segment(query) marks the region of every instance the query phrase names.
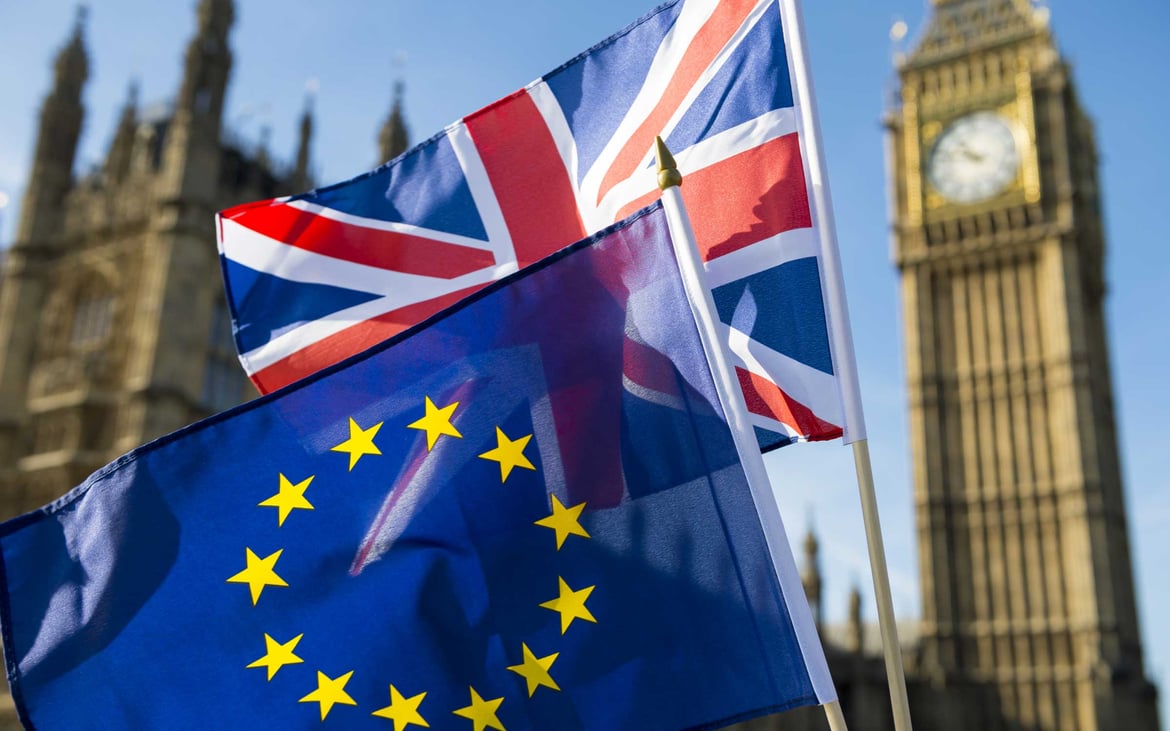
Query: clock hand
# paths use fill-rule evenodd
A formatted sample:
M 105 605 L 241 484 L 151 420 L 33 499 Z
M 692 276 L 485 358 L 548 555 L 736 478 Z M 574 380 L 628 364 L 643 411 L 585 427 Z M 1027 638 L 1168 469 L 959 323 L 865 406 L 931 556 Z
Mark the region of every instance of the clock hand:
M 959 146 L 959 151 L 965 158 L 974 162 L 981 162 L 984 160 L 985 156 L 973 150 L 965 144 Z

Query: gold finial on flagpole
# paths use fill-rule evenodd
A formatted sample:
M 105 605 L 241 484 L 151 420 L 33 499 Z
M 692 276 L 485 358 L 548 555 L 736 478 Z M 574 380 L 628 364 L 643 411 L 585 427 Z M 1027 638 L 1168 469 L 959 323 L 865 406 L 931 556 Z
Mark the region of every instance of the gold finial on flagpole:
M 682 183 L 682 177 L 677 168 L 674 158 L 660 136 L 656 136 L 656 152 L 658 164 L 658 183 L 660 190 L 664 191 L 672 187 L 680 187 Z

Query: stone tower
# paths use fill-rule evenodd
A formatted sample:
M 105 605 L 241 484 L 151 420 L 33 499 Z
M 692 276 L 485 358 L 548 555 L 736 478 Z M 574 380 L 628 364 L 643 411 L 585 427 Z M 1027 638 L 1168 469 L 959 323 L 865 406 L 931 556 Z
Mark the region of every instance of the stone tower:
M 923 611 L 917 675 L 931 691 L 914 700 L 915 723 L 927 729 L 1156 729 L 1156 692 L 1144 675 L 1117 446 L 1104 315 L 1103 239 L 1093 127 L 1077 98 L 1069 68 L 1056 49 L 1044 11 L 1025 0 L 933 0 L 931 19 L 915 48 L 898 63 L 901 98 L 889 115 L 896 261 L 901 273 Z
M 15 239 L 5 263 L 4 284 L 0 291 L 0 341 L 4 346 L 0 361 L 0 487 L 6 487 L 5 478 L 16 470 L 18 461 L 27 456 L 26 446 L 38 438 L 32 429 L 28 388 L 34 357 L 43 349 L 35 325 L 49 298 L 51 274 L 61 253 L 60 239 L 64 224 L 60 211 L 73 184 L 73 163 L 84 117 L 81 95 L 88 76 L 88 60 L 83 40 L 85 12 L 80 9 L 70 38 L 55 59 L 53 85 L 42 106 L 35 152 Z M 18 495 L 4 495 L 5 518 L 53 496 L 32 483 L 20 486 Z M 46 421 L 61 421 L 50 417 L 36 425 L 46 432 L 56 428 Z M 97 320 L 103 316 L 91 307 Z
M 278 171 L 221 138 L 221 118 L 231 64 L 228 35 L 233 19 L 232 0 L 200 0 L 195 34 L 186 53 L 182 86 L 170 111 L 143 114 L 134 85 L 118 118 L 104 164 L 81 176 L 74 174 L 74 158 L 84 115 L 82 92 L 88 71 L 82 15 L 56 60 L 53 86 L 42 107 L 38 137 L 17 235 L 0 278 L 0 516 L 7 518 L 55 499 L 110 459 L 158 436 L 237 403 L 253 392 L 236 360 L 215 245 L 213 212 L 231 204 L 290 192 L 291 171 Z

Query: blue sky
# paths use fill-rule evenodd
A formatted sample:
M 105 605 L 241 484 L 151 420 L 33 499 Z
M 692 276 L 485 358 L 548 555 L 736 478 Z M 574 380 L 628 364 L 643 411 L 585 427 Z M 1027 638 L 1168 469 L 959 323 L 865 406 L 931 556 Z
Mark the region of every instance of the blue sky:
M 593 0 L 587 3 L 542 3 L 535 0 L 353 0 L 343 3 L 239 2 L 231 44 L 236 58 L 225 121 L 242 139 L 256 141 L 265 125 L 271 128 L 270 150 L 279 159 L 291 159 L 307 80 L 318 84 L 313 166 L 320 182 L 335 182 L 375 164 L 377 130 L 389 108 L 394 79 L 406 81 L 406 111 L 413 141 L 423 140 L 450 122 L 537 77 L 651 9 L 655 0 Z M 1170 167 L 1163 74 L 1170 64 L 1164 30 L 1170 26 L 1170 6 L 1154 0 L 1113 3 L 1067 0 L 1051 9 L 1059 47 L 1070 61 L 1083 103 L 1097 124 L 1108 240 L 1109 322 L 1124 473 L 1148 671 L 1166 692 L 1170 663 L 1170 586 L 1159 569 L 1170 556 L 1169 428 L 1170 390 L 1164 384 L 1170 336 L 1164 296 L 1170 287 L 1170 241 L 1163 221 L 1165 171 Z M 897 274 L 891 262 L 881 116 L 895 87 L 888 30 L 896 19 L 908 21 L 913 39 L 929 10 L 923 0 L 806 0 L 805 17 L 853 324 L 896 608 L 902 618 L 917 617 L 919 603 Z M 91 78 L 85 94 L 88 112 L 78 162 L 82 168 L 101 161 L 130 78 L 138 78 L 144 103 L 167 100 L 178 88 L 182 54 L 194 27 L 194 2 L 93 1 L 86 37 L 91 56 Z M 868 617 L 875 617 L 850 450 L 834 443 L 786 448 L 768 456 L 769 472 L 785 493 L 784 513 L 794 545 L 812 521 L 819 532 L 827 579 L 826 598 L 830 619 L 841 619 L 850 584 L 862 585 Z M 50 61 L 72 24 L 74 4 L 55 0 L 32 3 L 0 0 L 0 190 L 13 200 L 0 214 L 0 242 L 10 242 L 33 148 L 36 114 L 50 81 Z

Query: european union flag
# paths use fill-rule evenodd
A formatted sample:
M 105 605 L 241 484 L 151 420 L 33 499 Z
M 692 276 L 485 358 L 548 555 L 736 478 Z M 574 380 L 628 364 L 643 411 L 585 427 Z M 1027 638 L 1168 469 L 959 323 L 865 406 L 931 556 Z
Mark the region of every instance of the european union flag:
M 57 502 L 1 526 L 3 639 L 13 694 L 24 724 L 41 729 L 132 728 L 239 728 L 664 729 L 708 727 L 793 706 L 819 702 L 812 678 L 825 672 L 823 658 L 793 626 L 794 611 L 808 614 L 798 587 L 777 577 L 683 290 L 661 209 L 655 207 L 496 285 L 395 339 L 308 380 L 155 441 L 114 461 Z

